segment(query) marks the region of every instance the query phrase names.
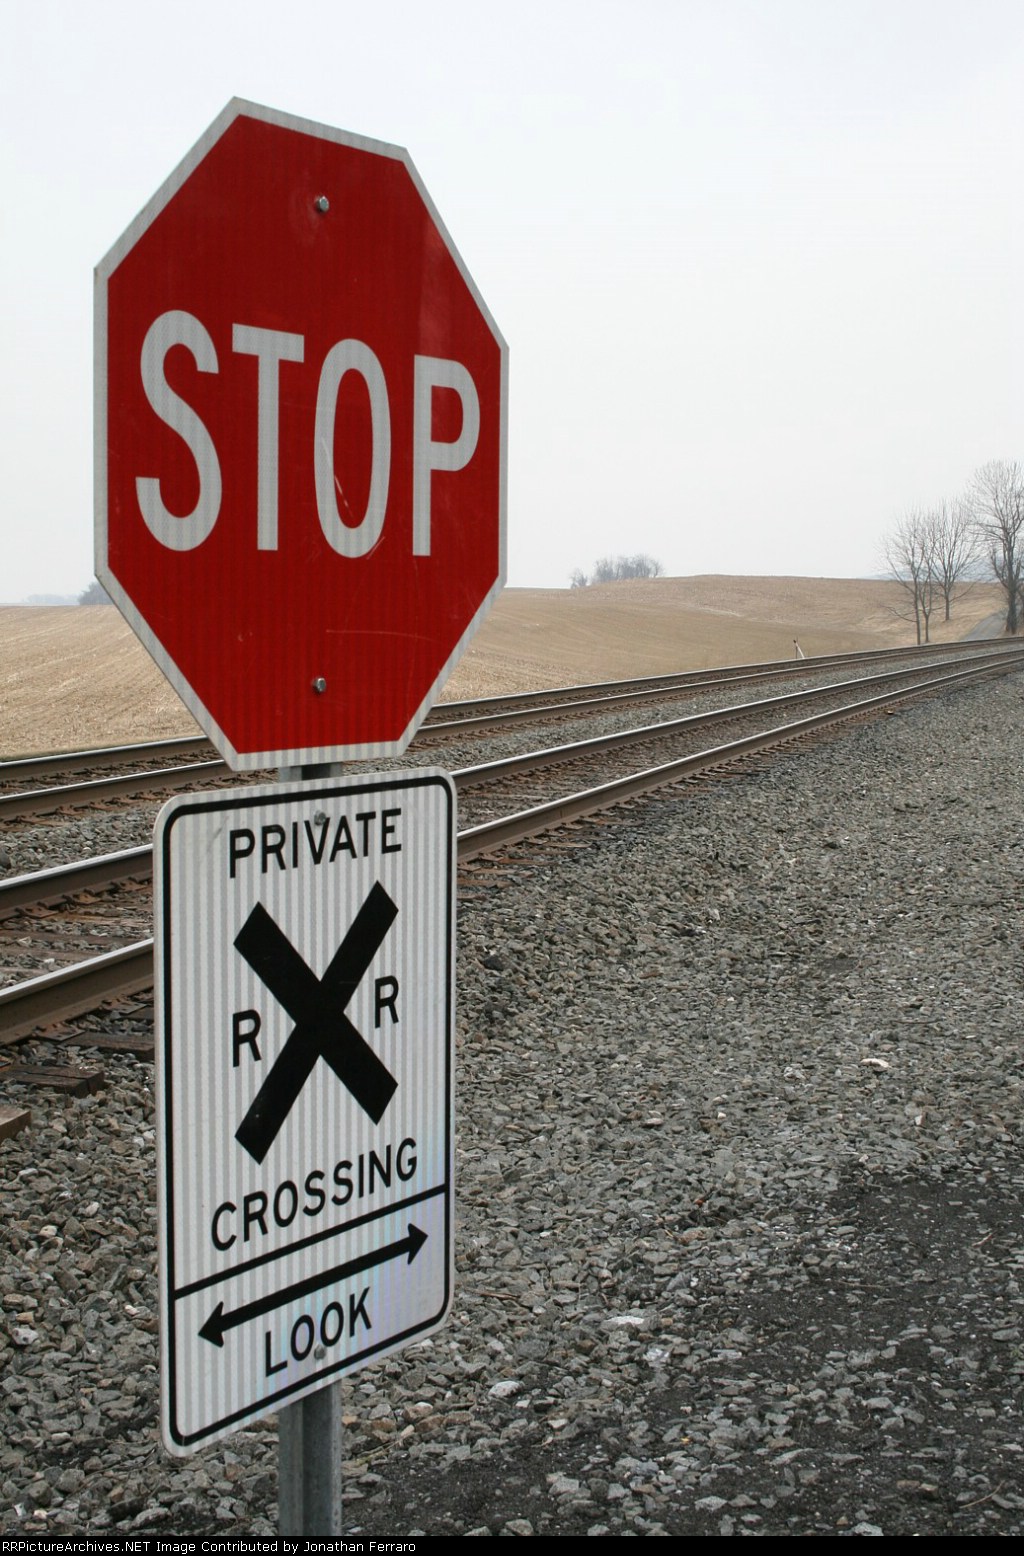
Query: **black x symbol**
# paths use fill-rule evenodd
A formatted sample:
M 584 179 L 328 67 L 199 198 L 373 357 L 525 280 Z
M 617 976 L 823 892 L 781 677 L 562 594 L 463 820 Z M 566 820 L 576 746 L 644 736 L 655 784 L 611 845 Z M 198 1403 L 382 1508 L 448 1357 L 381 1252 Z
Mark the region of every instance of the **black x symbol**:
M 236 1133 L 236 1139 L 258 1163 L 263 1160 L 317 1061 L 322 1056 L 374 1122 L 379 1122 L 398 1084 L 343 1012 L 399 911 L 379 882 L 375 884 L 322 978 L 318 979 L 260 903 L 255 906 L 233 943 L 296 1024 Z

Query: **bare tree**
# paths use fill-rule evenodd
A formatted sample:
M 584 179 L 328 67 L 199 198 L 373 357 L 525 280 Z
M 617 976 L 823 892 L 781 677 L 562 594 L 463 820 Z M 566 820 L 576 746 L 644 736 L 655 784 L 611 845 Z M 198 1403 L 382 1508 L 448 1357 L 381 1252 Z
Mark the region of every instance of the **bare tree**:
M 957 595 L 969 587 L 969 580 L 978 556 L 978 536 L 969 504 L 963 498 L 948 502 L 943 502 L 927 515 L 931 531 L 931 545 L 935 581 L 944 603 L 944 619 L 949 622 L 953 602 Z
M 930 515 L 918 510 L 911 510 L 896 526 L 884 543 L 885 560 L 891 574 L 904 590 L 907 604 L 906 614 L 915 622 L 917 645 L 929 642 L 930 619 L 938 588 L 935 569 L 933 528 Z
M 968 498 L 975 523 L 978 542 L 1006 596 L 1006 632 L 1017 634 L 1021 621 L 1021 597 L 1024 584 L 1024 471 L 1017 462 L 993 461 L 978 469 L 972 481 Z
M 629 557 L 618 558 L 619 576 L 627 578 L 653 578 L 663 575 L 664 569 L 660 561 L 646 554 L 636 554 Z
M 578 568 L 571 574 L 570 583 L 573 588 L 637 578 L 655 578 L 663 575 L 664 568 L 660 561 L 646 554 L 635 554 L 631 556 L 606 557 L 599 559 L 595 564 L 593 572 L 589 578 Z
M 109 595 L 98 581 L 94 579 L 79 595 L 77 602 L 81 605 L 106 604 L 111 603 Z

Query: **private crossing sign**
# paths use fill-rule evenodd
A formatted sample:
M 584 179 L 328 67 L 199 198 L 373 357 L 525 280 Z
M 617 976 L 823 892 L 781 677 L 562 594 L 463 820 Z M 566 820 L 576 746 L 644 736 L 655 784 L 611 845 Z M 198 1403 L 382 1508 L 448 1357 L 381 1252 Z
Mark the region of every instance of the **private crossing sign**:
M 450 1306 L 453 1256 L 453 1011 L 455 796 L 447 774 L 421 771 L 258 787 L 177 798 L 162 810 L 155 831 L 157 1089 L 163 1436 L 170 1452 L 183 1455 L 439 1327 Z

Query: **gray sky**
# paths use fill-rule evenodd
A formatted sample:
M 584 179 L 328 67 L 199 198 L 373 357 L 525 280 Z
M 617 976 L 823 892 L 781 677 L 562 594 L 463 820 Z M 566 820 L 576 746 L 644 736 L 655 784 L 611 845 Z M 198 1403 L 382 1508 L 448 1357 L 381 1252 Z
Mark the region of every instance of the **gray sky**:
M 705 572 L 852 575 L 881 571 L 880 536 L 907 508 L 955 495 L 986 459 L 1021 457 L 1024 154 L 1024 5 L 1012 0 L 526 0 L 507 7 L 485 1 L 183 0 L 159 8 L 125 0 L 0 0 L 4 42 L 0 62 L 0 285 L 6 317 L 1 432 L 5 540 L 0 600 L 81 591 L 92 575 L 92 270 L 228 100 L 236 95 L 407 148 L 511 348 L 509 583 L 559 587 L 601 555 L 647 550 L 673 575 Z

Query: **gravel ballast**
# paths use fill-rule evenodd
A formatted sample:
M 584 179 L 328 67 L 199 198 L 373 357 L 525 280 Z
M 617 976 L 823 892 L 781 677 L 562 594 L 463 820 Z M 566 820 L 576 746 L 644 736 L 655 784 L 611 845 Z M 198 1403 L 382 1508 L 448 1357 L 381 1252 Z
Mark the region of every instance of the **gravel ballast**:
M 1017 677 L 914 706 L 714 785 L 678 787 L 569 834 L 466 890 L 459 906 L 458 1232 L 454 1312 L 443 1332 L 346 1381 L 346 1533 L 389 1540 L 424 1534 L 1015 1535 L 1024 1529 L 1024 1445 L 1021 1440 L 1024 1171 L 1020 1152 L 1024 699 Z M 0 1144 L 4 1249 L 0 1333 L 0 1527 L 8 1534 L 256 1535 L 276 1532 L 276 1432 L 270 1419 L 178 1462 L 159 1443 L 153 1066 L 105 1053 L 106 1091 L 78 1102 L 0 1084 L 0 1101 L 32 1107 L 33 1128 Z

